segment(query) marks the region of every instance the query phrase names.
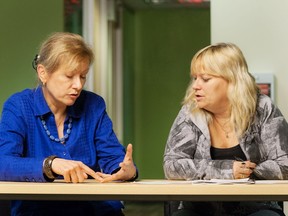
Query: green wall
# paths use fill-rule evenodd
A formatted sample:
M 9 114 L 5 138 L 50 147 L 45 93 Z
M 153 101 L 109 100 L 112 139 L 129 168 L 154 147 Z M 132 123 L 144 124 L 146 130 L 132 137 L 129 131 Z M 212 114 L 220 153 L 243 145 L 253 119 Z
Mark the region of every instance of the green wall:
M 210 43 L 210 8 L 202 8 L 184 9 L 164 9 L 144 10 L 134 11 L 126 9 L 123 16 L 124 48 L 124 109 L 124 143 L 133 143 L 134 149 L 133 155 L 140 172 L 140 178 L 164 178 L 162 165 L 164 149 L 171 126 L 181 106 L 181 102 L 183 98 L 190 79 L 189 75 L 190 63 L 192 56 L 201 48 Z
M 63 1 L 59 0 L 30 0 L 26 1 L 16 0 L 1 0 L 0 5 L 0 111 L 2 111 L 2 107 L 5 100 L 12 94 L 25 88 L 32 88 L 36 86 L 37 82 L 35 71 L 32 68 L 31 63 L 38 49 L 39 45 L 46 37 L 49 34 L 56 31 L 63 31 L 64 24 Z
M 134 147 L 134 159 L 140 171 L 140 178 L 164 178 L 162 167 L 163 154 L 169 130 L 181 106 L 182 99 L 189 81 L 189 68 L 191 59 L 197 50 L 210 43 L 210 9 L 195 8 L 197 9 L 178 9 L 148 10 L 132 11 L 124 8 L 123 26 L 124 50 L 123 56 L 124 74 L 124 143 L 132 143 Z M 31 0 L 27 1 L 13 0 L 0 1 L 0 110 L 2 110 L 3 103 L 10 95 L 25 88 L 34 88 L 37 82 L 35 71 L 31 68 L 31 63 L 38 49 L 39 44 L 52 32 L 64 30 L 63 1 L 59 0 Z

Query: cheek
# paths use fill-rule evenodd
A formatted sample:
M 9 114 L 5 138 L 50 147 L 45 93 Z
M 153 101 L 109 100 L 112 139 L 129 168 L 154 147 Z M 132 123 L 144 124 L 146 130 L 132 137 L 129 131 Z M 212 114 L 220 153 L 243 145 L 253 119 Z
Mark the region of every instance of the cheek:
M 221 100 L 226 100 L 227 98 L 227 85 L 223 84 L 224 85 L 220 85 L 216 87 L 214 91 L 215 91 L 215 95 L 216 94 L 218 99 Z
M 49 90 L 53 92 L 55 92 L 53 93 L 57 95 L 61 95 L 65 94 L 68 85 L 67 81 L 66 83 L 60 82 L 62 83 L 56 82 L 51 82 L 49 86 Z
M 82 88 L 83 88 L 86 82 L 86 79 L 81 81 Z

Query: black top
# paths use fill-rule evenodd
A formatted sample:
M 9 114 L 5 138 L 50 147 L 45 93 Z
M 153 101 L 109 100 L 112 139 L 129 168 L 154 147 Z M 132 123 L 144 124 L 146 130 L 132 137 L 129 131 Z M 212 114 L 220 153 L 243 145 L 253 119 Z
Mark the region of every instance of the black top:
M 214 160 L 237 160 L 242 159 L 240 160 L 246 161 L 247 159 L 239 144 L 235 146 L 230 148 L 216 148 L 212 146 L 211 147 L 210 152 L 211 154 L 211 158 Z

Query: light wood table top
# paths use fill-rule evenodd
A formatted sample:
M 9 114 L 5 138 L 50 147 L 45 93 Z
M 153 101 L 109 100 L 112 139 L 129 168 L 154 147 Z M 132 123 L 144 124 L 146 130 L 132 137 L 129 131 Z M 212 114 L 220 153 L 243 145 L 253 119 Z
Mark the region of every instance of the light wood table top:
M 249 184 L 192 184 L 191 182 L 179 181 L 172 181 L 156 179 L 154 180 L 140 180 L 136 182 L 125 182 L 99 183 L 92 180 L 87 180 L 83 183 L 66 183 L 62 180 L 58 180 L 52 183 L 13 182 L 0 182 L 0 199 L 5 200 L 11 200 L 15 199 L 24 200 L 117 200 L 168 201 L 174 200 L 207 201 L 260 201 L 267 200 L 288 201 L 288 181 L 279 181 L 279 183 Z

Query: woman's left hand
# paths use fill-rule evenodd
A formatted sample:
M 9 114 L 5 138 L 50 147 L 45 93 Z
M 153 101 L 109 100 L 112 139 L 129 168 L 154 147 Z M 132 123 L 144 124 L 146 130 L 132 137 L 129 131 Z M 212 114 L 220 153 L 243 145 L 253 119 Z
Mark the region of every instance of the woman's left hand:
M 249 177 L 253 171 L 253 170 L 256 166 L 256 164 L 250 161 L 234 161 L 233 168 L 233 173 L 234 179 L 236 179 L 249 178 Z
M 132 179 L 136 174 L 136 168 L 134 164 L 132 154 L 133 150 L 132 148 L 132 144 L 128 144 L 126 154 L 123 161 L 119 164 L 120 168 L 121 169 L 117 172 L 111 175 L 98 172 L 97 173 L 98 176 L 102 177 L 102 181 L 100 182 L 108 182 L 120 180 L 123 181 Z

